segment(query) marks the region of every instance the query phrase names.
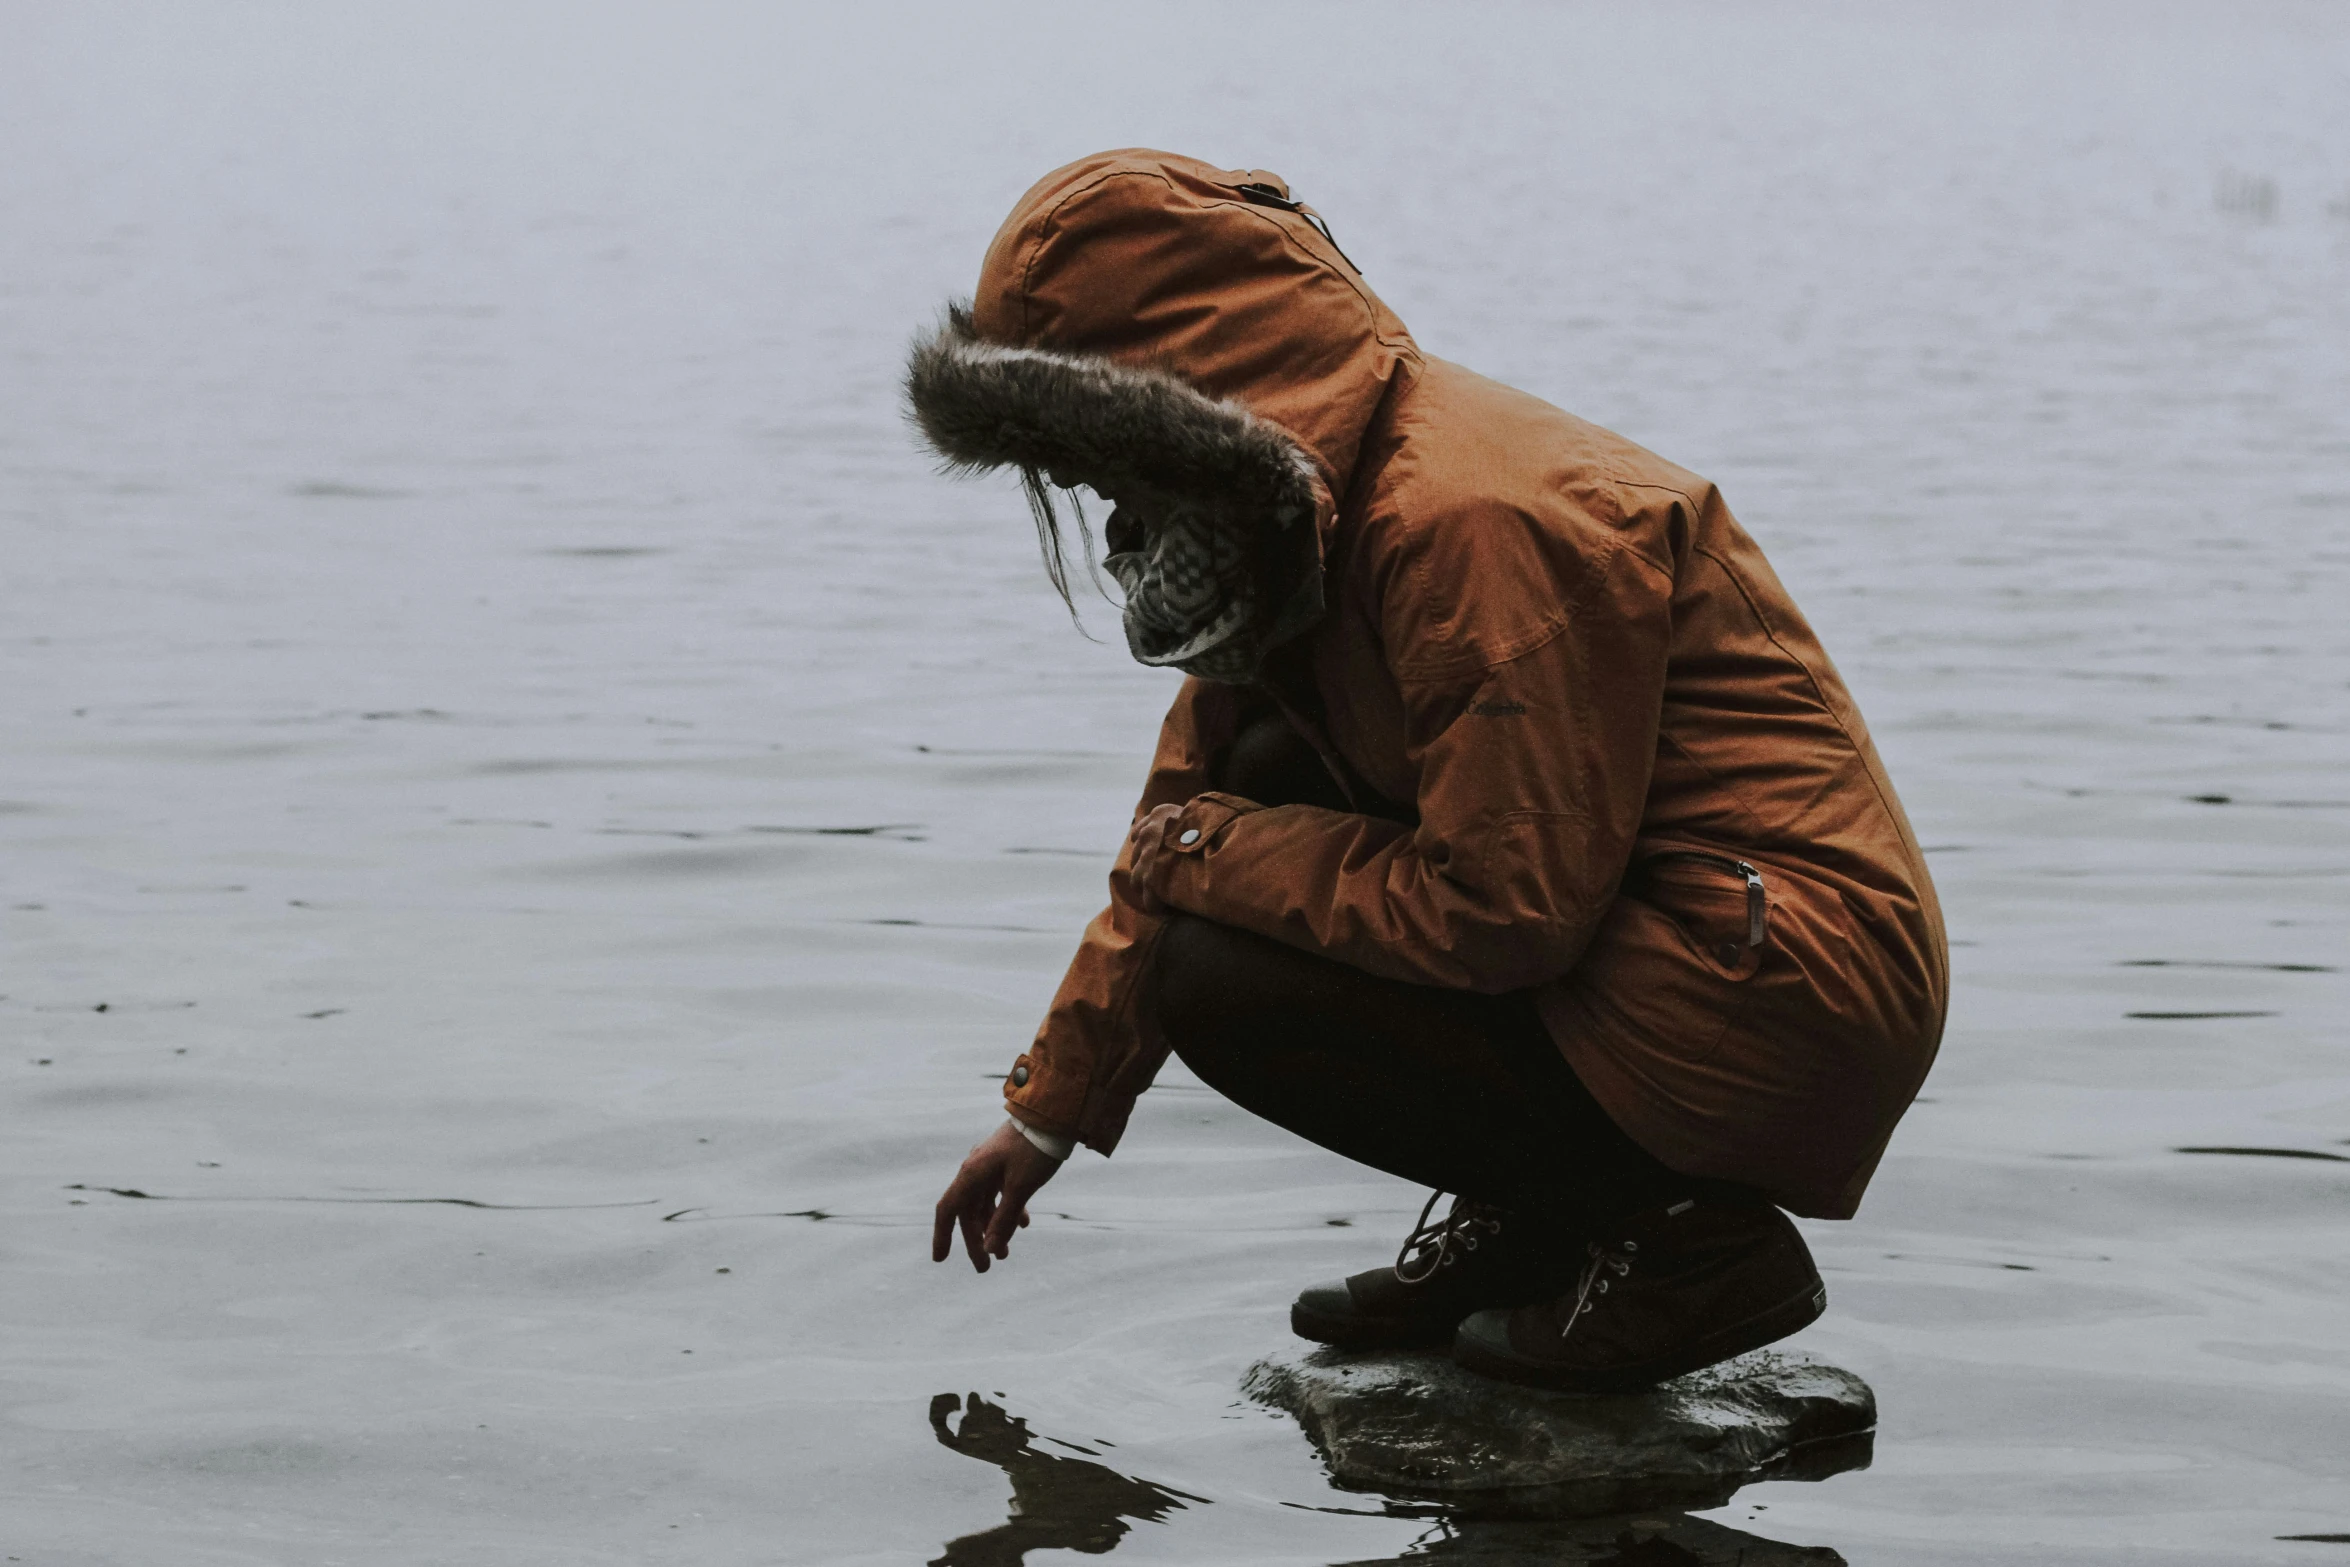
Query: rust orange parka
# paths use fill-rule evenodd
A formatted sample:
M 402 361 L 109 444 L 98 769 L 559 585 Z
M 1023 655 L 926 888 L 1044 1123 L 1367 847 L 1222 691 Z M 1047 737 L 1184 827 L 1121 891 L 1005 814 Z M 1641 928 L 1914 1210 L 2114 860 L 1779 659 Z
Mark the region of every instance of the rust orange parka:
M 1947 944 L 1925 862 L 1849 692 L 1762 553 L 1707 481 L 1546 403 L 1425 353 L 1276 176 L 1131 149 L 1059 169 L 1025 195 L 990 247 L 965 331 L 977 344 L 1174 380 L 1277 433 L 1299 451 L 1325 574 L 1326 614 L 1250 688 L 1186 680 L 1168 714 L 1138 811 L 1179 804 L 1153 890 L 1167 904 L 1398 980 L 1487 992 L 1529 991 L 1568 1062 L 1619 1124 L 1669 1166 L 1756 1185 L 1799 1214 L 1848 1217 L 1938 1049 L 1947 992 Z M 1141 990 L 1160 921 L 1136 906 L 1130 845 L 1042 1026 L 1006 1085 L 1018 1117 L 1109 1152 L 1166 1053 Z M 1270 701 L 1319 747 L 1362 810 L 1260 804 L 1210 790 L 1211 768 L 1240 721 Z

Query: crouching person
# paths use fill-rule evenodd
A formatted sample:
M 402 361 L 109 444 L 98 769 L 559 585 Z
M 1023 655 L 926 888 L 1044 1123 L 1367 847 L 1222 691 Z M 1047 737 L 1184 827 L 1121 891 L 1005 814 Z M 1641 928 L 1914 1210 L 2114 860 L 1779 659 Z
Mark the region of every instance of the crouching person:
M 975 300 L 915 345 L 907 394 L 924 436 L 952 466 L 1021 473 L 1056 583 L 1065 583 L 1055 489 L 1089 488 L 1111 503 L 1105 540 L 1135 658 L 1186 672 L 1109 889 L 1035 1040 L 1009 1071 L 1006 1122 L 972 1151 L 939 1203 L 933 1253 L 943 1260 L 958 1225 L 976 1268 L 1005 1255 L 1030 1198 L 1080 1141 L 1107 1155 L 1167 1053 L 1248 1110 L 1352 1159 L 1438 1189 L 1393 1265 L 1303 1291 L 1291 1311 L 1298 1334 L 1343 1346 L 1448 1344 L 1464 1366 L 1510 1380 L 1581 1392 L 1637 1388 L 1787 1336 L 1820 1315 L 1825 1289 L 1787 1213 L 1848 1218 L 1937 1050 L 1947 992 L 1947 947 L 1922 855 L 1850 696 L 1783 586 L 1710 484 L 1613 435 L 1423 351 L 1278 177 L 1132 150 L 1093 157 L 1051 174 L 1025 197 L 989 248 Z

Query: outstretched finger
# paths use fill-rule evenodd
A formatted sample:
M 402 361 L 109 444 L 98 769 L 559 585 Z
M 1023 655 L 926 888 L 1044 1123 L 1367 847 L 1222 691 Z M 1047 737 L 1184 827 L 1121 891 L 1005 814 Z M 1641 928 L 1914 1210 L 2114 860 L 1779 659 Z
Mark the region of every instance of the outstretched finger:
M 1007 1258 L 1012 1231 L 1016 1228 L 1020 1211 L 1007 1200 L 999 1206 L 986 1227 L 986 1242 L 988 1251 L 997 1258 Z
M 1014 1229 L 1027 1227 L 1029 1220 L 1026 1203 L 1036 1188 L 1032 1186 L 1022 1191 L 1019 1183 L 1007 1182 L 1002 1201 L 993 1214 L 987 1228 L 988 1249 L 997 1257 L 1006 1257 Z
M 988 1271 L 990 1265 L 986 1235 L 987 1210 L 993 1205 L 993 1193 L 974 1190 L 967 1197 L 958 1215 L 968 1255 L 975 1270 L 981 1273 Z
M 968 1169 L 958 1169 L 935 1207 L 932 1246 L 933 1262 L 944 1262 L 951 1249 L 953 1236 L 960 1214 L 970 1203 L 973 1184 Z
M 949 1253 L 956 1220 L 956 1186 L 952 1185 L 940 1200 L 935 1210 L 932 1243 L 932 1258 L 935 1263 L 945 1261 Z

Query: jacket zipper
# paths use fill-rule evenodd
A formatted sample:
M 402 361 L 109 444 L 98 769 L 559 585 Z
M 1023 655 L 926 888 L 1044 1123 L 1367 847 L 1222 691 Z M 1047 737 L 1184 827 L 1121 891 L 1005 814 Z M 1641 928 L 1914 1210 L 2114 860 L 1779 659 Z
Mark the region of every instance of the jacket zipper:
M 1715 866 L 1738 876 L 1745 882 L 1748 922 L 1747 946 L 1758 949 L 1766 939 L 1768 910 L 1765 884 L 1760 872 L 1749 862 L 1709 851 L 1685 849 L 1663 851 L 1645 857 L 1642 863 L 1646 865 L 1665 860 L 1690 860 Z

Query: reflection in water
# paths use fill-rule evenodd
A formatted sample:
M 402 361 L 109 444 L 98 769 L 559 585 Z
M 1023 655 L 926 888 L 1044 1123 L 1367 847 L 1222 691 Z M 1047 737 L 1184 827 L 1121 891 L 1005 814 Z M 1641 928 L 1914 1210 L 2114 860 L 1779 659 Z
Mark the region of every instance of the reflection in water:
M 1347 1564 L 1343 1567 L 1397 1567 L 1432 1560 L 1503 1567 L 1533 1567 L 1537 1564 L 1590 1564 L 1596 1567 L 1845 1567 L 1845 1558 L 1832 1549 L 1783 1544 L 1683 1514 L 1662 1514 L 1562 1522 L 1446 1520 L 1399 1556 Z
M 973 1392 L 966 1402 L 947 1392 L 932 1399 L 928 1417 L 939 1442 L 957 1452 L 1000 1466 L 1013 1487 L 1008 1520 L 995 1528 L 952 1541 L 929 1567 L 1019 1567 L 1028 1551 L 1063 1549 L 1098 1555 L 1112 1550 L 1129 1530 L 1129 1518 L 1159 1523 L 1169 1511 L 1206 1499 L 1122 1475 L 1099 1463 L 1035 1450 L 1026 1424 Z M 948 1417 L 961 1409 L 960 1425 L 951 1429 Z
M 942 1446 L 1003 1468 L 1014 1490 L 1003 1525 L 951 1541 L 929 1567 L 1022 1567 L 1027 1552 L 1060 1549 L 1100 1555 L 1112 1551 L 1130 1530 L 1129 1520 L 1163 1522 L 1169 1512 L 1209 1500 L 1124 1475 L 1096 1461 L 1038 1450 L 1027 1424 L 974 1392 L 964 1398 L 941 1392 L 929 1404 L 930 1425 Z M 1844 1567 L 1844 1557 L 1830 1549 L 1782 1544 L 1681 1513 L 1660 1512 L 1590 1520 L 1534 1521 L 1439 1518 L 1402 1555 L 1348 1564 L 1344 1567 L 1398 1567 L 1427 1560 L 1523 1567 L 1538 1564 L 1591 1564 L 1595 1567 Z M 1841 1452 L 1825 1469 L 1854 1466 L 1853 1455 Z M 1044 1438 L 1077 1454 L 1092 1450 Z

